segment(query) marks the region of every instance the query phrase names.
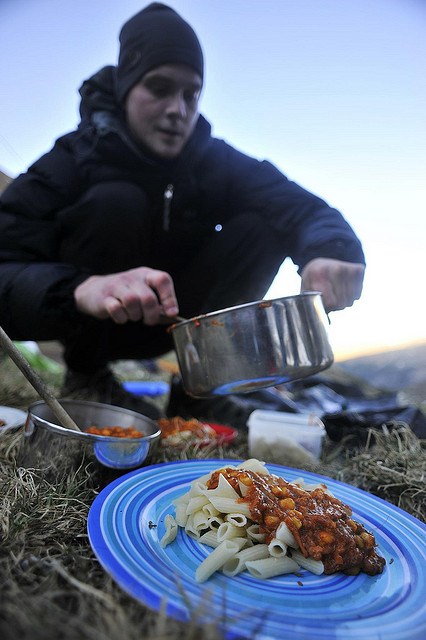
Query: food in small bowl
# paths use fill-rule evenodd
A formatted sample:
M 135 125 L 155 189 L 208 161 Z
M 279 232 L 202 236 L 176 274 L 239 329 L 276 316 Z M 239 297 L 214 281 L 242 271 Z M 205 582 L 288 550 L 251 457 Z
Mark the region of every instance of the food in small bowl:
M 160 442 L 160 429 L 155 422 L 146 416 L 124 408 L 88 401 L 62 400 L 59 402 L 80 428 L 80 432 L 65 428 L 57 424 L 57 420 L 45 402 L 36 402 L 29 407 L 24 433 L 31 441 L 32 448 L 39 451 L 40 455 L 47 457 L 60 454 L 62 449 L 76 443 L 82 450 L 87 446 L 91 447 L 98 461 L 106 467 L 117 469 L 130 469 L 138 467 L 147 462 Z
M 181 446 L 191 442 L 200 446 L 206 446 L 213 443 L 222 444 L 232 442 L 237 437 L 237 431 L 230 427 L 206 422 L 202 422 L 195 418 L 185 419 L 179 416 L 169 418 L 162 418 L 157 421 L 161 431 L 161 442 L 163 446 Z
M 133 427 L 111 426 L 100 427 L 96 426 L 89 426 L 84 432 L 96 435 L 115 437 L 128 438 L 142 438 L 145 434 L 144 432 L 140 431 Z

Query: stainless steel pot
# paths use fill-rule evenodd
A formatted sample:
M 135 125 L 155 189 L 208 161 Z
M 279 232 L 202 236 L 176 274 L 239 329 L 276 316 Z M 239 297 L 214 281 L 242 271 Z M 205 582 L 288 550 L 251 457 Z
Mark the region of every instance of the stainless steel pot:
M 333 362 L 333 354 L 328 338 L 328 321 L 322 302 L 321 293 L 307 292 L 299 295 L 275 299 L 258 301 L 209 313 L 173 325 L 170 329 L 173 338 L 185 390 L 189 395 L 200 398 L 233 393 L 243 393 L 300 379 L 314 374 L 329 367 Z

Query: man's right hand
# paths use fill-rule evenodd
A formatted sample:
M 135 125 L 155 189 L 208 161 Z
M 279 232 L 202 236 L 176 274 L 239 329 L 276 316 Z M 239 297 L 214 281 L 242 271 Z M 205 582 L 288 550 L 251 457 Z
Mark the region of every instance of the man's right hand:
M 118 324 L 124 324 L 129 321 L 138 321 L 143 320 L 146 325 L 155 325 L 159 323 L 160 315 L 172 317 L 178 314 L 179 310 L 172 279 L 168 273 L 146 267 L 140 267 L 126 271 L 102 276 L 95 275 L 82 282 L 74 291 L 74 297 L 78 311 L 100 319 L 110 318 Z

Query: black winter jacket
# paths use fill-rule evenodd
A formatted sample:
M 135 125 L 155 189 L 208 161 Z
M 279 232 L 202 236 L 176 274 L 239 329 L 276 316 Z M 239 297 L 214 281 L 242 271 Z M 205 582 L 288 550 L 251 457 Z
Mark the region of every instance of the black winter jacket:
M 165 188 L 171 183 L 175 186 L 169 233 L 190 234 L 199 239 L 216 225 L 225 223 L 229 217 L 248 212 L 258 215 L 263 225 L 269 225 L 282 240 L 282 258 L 290 257 L 300 269 L 313 258 L 326 257 L 363 263 L 364 257 L 360 242 L 342 215 L 319 198 L 289 180 L 269 162 L 256 160 L 240 152 L 222 140 L 212 137 L 209 123 L 201 115 L 192 137 L 177 161 L 160 161 L 145 157 L 128 136 L 121 112 L 114 98 L 115 67 L 106 67 L 81 85 L 81 122 L 77 130 L 58 139 L 52 149 L 9 185 L 0 198 L 0 319 L 2 324 L 11 326 L 11 316 L 25 314 L 28 324 L 40 325 L 73 321 L 74 306 L 72 292 L 89 274 L 59 260 L 58 251 L 61 241 L 61 211 L 78 200 L 88 187 L 102 181 L 119 180 L 140 185 L 146 193 L 151 206 L 161 215 Z

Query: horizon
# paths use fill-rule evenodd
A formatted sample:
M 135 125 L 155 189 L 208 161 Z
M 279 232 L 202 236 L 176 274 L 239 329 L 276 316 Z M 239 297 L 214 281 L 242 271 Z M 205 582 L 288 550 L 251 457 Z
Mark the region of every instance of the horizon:
M 426 339 L 417 340 L 390 346 L 385 346 L 379 350 L 373 347 L 364 351 L 347 352 L 349 353 L 342 352 L 338 355 L 335 355 L 334 362 L 336 363 L 348 360 L 358 359 L 359 358 L 372 357 L 394 352 L 404 351 L 421 347 L 426 347 Z

